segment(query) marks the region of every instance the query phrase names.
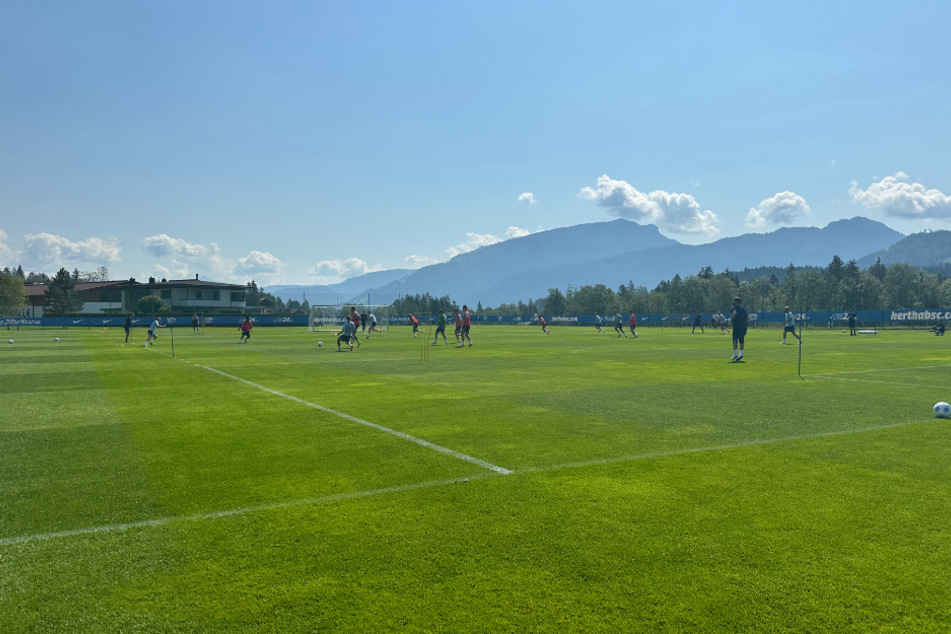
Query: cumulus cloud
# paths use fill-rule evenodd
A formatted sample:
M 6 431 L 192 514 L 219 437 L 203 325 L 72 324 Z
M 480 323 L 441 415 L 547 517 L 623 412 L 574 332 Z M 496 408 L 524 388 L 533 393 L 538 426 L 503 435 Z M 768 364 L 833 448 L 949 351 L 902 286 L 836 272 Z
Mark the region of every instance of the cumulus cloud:
M 526 236 L 531 234 L 533 232 L 514 226 L 510 226 L 506 232 L 506 239 L 510 239 L 515 238 Z
M 385 270 L 382 265 L 370 265 L 366 262 L 356 257 L 352 258 L 320 261 L 308 272 L 320 283 L 332 283 L 367 273 Z
M 439 260 L 437 260 L 428 256 L 420 256 L 415 254 L 406 257 L 405 259 L 408 265 L 412 268 L 423 268 L 423 267 L 439 263 Z
M 121 248 L 116 237 L 108 237 L 104 238 L 92 237 L 78 241 L 74 241 L 59 235 L 47 233 L 26 234 L 24 256 L 28 262 L 42 266 L 66 266 L 70 263 L 83 262 L 100 264 L 120 261 Z
M 613 215 L 657 225 L 661 229 L 675 233 L 714 235 L 719 232 L 717 215 L 710 210 L 702 210 L 696 200 L 690 194 L 671 193 L 663 191 L 641 192 L 625 181 L 614 180 L 603 174 L 598 180 L 595 188 L 583 187 L 579 194 L 584 198 L 595 201 Z
M 783 191 L 761 201 L 757 207 L 750 208 L 746 217 L 746 226 L 753 228 L 761 228 L 789 224 L 810 213 L 810 207 L 802 197 L 790 191 Z
M 458 245 L 447 248 L 446 251 L 451 259 L 457 255 L 471 251 L 481 247 L 499 243 L 504 239 L 490 234 L 479 234 L 467 232 L 467 241 Z
M 152 235 L 142 240 L 142 247 L 149 253 L 157 257 L 162 257 L 171 255 L 184 258 L 204 258 L 218 254 L 220 250 L 216 243 L 206 245 L 190 243 L 182 239 L 172 237 L 166 234 Z
M 529 204 L 535 204 L 536 202 L 535 198 L 533 193 L 529 192 L 525 192 L 518 196 L 518 201 L 523 202 Z
M 7 244 L 8 238 L 7 234 L 0 228 L 0 261 L 6 262 L 12 259 L 13 255 L 13 249 Z
M 898 172 L 893 176 L 889 176 L 871 184 L 867 189 L 861 189 L 855 181 L 851 182 L 849 191 L 852 199 L 869 209 L 880 211 L 888 216 L 915 219 L 942 219 L 951 218 L 951 197 L 936 189 L 927 189 L 921 183 L 910 183 L 908 175 L 903 172 Z
M 154 266 L 154 274 L 172 279 L 192 278 L 196 273 L 214 281 L 243 284 L 253 279 L 260 286 L 282 282 L 285 265 L 282 261 L 271 253 L 259 250 L 252 250 L 246 256 L 235 258 L 225 257 L 216 243 L 202 244 L 189 242 L 183 239 L 163 234 L 143 238 L 141 245 L 146 253 L 161 259 Z

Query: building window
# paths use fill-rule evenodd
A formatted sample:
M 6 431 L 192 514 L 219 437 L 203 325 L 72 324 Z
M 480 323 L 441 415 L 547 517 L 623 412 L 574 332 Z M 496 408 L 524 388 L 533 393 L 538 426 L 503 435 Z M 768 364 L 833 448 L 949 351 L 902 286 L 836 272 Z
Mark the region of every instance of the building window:
M 161 295 L 160 295 L 163 300 L 170 300 L 171 298 L 171 291 L 172 290 L 169 289 L 165 290 L 161 290 Z
M 195 291 L 195 299 L 197 300 L 201 300 L 203 299 L 202 295 L 202 291 L 198 290 L 199 291 Z
M 220 300 L 220 291 L 215 290 L 214 292 L 213 290 L 213 295 L 212 299 L 216 301 Z
M 245 302 L 245 292 L 231 292 L 231 302 Z

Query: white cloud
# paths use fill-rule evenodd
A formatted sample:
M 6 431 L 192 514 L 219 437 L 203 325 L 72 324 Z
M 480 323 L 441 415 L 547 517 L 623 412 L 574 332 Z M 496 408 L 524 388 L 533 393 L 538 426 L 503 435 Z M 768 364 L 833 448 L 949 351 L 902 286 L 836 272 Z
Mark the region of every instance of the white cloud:
M 509 239 L 527 236 L 527 235 L 531 235 L 532 232 L 515 226 L 510 226 L 506 232 L 506 239 Z
M 659 190 L 648 193 L 641 192 L 627 182 L 614 180 L 604 174 L 598 178 L 597 188 L 585 187 L 579 192 L 583 198 L 596 201 L 613 215 L 654 224 L 663 230 L 676 233 L 715 235 L 719 232 L 717 215 L 709 210 L 701 210 L 700 206 L 690 194 L 671 193 Z
M 260 286 L 282 282 L 285 265 L 280 259 L 268 252 L 257 250 L 250 251 L 246 256 L 235 259 L 226 257 L 221 254 L 219 246 L 215 243 L 204 244 L 194 243 L 164 234 L 160 234 L 144 238 L 140 244 L 148 254 L 160 259 L 154 266 L 154 273 L 147 272 L 144 277 L 155 275 L 172 279 L 192 278 L 197 274 L 214 281 L 243 284 L 253 279 Z
M 528 204 L 534 204 L 537 202 L 534 197 L 534 194 L 530 192 L 525 192 L 518 196 L 518 202 L 524 202 Z
M 8 262 L 13 259 L 13 250 L 7 243 L 8 237 L 6 233 L 0 228 L 0 262 L 5 262 L 5 265 L 12 265 Z
M 469 240 L 458 245 L 447 248 L 446 251 L 451 259 L 457 255 L 471 251 L 484 246 L 488 246 L 494 244 L 504 241 L 502 238 L 489 234 L 478 234 L 469 232 L 466 234 Z
M 405 259 L 411 268 L 423 268 L 423 267 L 439 263 L 439 260 L 437 260 L 428 256 L 420 256 L 415 254 L 406 257 Z
M 792 223 L 797 219 L 810 213 L 810 207 L 802 197 L 790 191 L 784 191 L 777 194 L 760 202 L 758 206 L 750 209 L 746 217 L 746 226 L 753 228 L 761 228 Z
M 916 219 L 942 219 L 951 217 L 951 197 L 936 189 L 927 189 L 921 183 L 909 183 L 907 174 L 899 171 L 893 176 L 889 176 L 871 184 L 867 189 L 861 189 L 855 181 L 851 182 L 849 191 L 853 201 L 858 202 L 869 209 L 880 211 L 888 216 Z
M 353 258 L 320 261 L 308 273 L 320 284 L 336 283 L 345 279 L 372 272 L 386 270 L 380 265 L 370 265 L 361 259 L 353 257 Z
M 112 236 L 104 238 L 92 237 L 78 241 L 74 241 L 62 236 L 46 233 L 39 233 L 25 235 L 26 247 L 23 255 L 29 263 L 44 266 L 54 265 L 64 267 L 71 263 L 81 262 L 99 264 L 116 262 L 120 260 L 121 248 L 118 244 L 118 239 Z
M 186 258 L 204 258 L 218 254 L 220 250 L 214 242 L 207 245 L 189 243 L 181 238 L 174 238 L 165 234 L 161 234 L 147 237 L 140 242 L 144 249 L 149 253 L 157 257 L 161 257 L 171 255 Z

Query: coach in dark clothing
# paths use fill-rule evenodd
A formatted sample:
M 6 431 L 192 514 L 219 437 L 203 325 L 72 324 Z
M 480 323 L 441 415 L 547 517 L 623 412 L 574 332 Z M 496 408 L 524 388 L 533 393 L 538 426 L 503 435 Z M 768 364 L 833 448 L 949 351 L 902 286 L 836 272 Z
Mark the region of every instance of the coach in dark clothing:
M 742 361 L 744 354 L 745 334 L 746 336 L 748 325 L 748 310 L 742 305 L 739 297 L 735 297 L 733 301 L 733 311 L 731 317 L 734 354 L 730 361 L 735 362 Z

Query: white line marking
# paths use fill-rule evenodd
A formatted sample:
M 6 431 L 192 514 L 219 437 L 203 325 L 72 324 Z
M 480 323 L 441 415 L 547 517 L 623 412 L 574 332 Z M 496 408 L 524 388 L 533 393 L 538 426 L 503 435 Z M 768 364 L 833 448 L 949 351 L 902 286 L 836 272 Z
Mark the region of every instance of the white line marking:
M 268 388 L 264 386 L 210 367 L 194 363 L 195 366 L 243 383 L 274 395 L 288 399 L 307 406 L 398 437 L 422 446 L 454 457 L 477 465 L 500 474 L 507 475 L 513 473 L 509 470 L 479 459 L 429 442 L 402 432 L 373 423 L 335 410 L 324 407 L 284 393 Z
M 420 483 L 345 493 L 224 510 L 208 513 L 178 516 L 28 535 L 0 538 L 0 547 L 78 536 L 121 532 L 138 528 L 159 527 L 174 523 L 205 520 L 244 515 L 257 512 L 295 507 L 434 487 L 457 483 L 459 479 L 451 480 L 447 479 Z M 740 443 L 663 451 L 547 466 L 525 468 L 512 473 L 517 475 L 602 465 L 616 463 L 743 448 L 886 430 L 934 421 L 911 421 L 882 426 L 819 433 L 771 439 L 758 439 Z M 494 477 L 490 474 L 483 473 L 468 477 L 471 481 Z

